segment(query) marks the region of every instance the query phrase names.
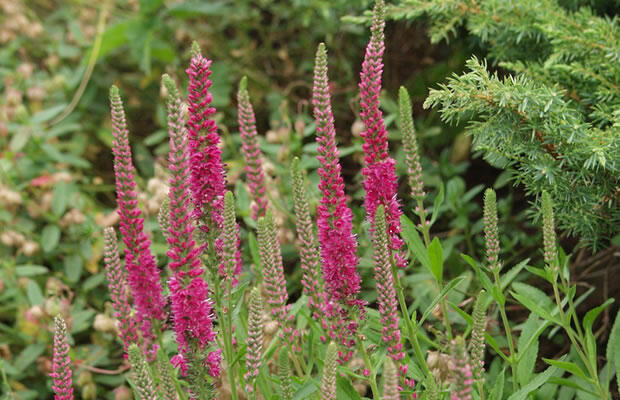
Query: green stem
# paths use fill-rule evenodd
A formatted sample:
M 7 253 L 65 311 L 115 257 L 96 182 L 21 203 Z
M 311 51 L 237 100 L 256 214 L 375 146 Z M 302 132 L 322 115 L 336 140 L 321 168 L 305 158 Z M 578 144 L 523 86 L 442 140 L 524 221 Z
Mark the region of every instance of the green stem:
M 305 373 L 303 373 L 300 375 L 299 376 L 301 377 L 307 374 L 307 365 L 304 360 L 304 359 L 301 355 L 294 352 L 290 352 L 293 354 L 293 358 L 298 362 L 299 362 L 302 372 L 305 371 Z
M 422 233 L 424 242 L 426 249 L 428 249 L 431 243 L 430 236 L 430 225 L 427 220 L 422 199 L 420 197 L 417 201 L 417 205 L 418 209 L 417 214 L 420 220 L 420 229 Z M 446 332 L 449 340 L 453 339 L 452 333 L 451 326 L 449 322 L 447 305 L 445 297 L 441 301 L 441 305 L 443 317 L 444 324 L 446 328 Z M 439 293 L 443 290 L 442 283 L 437 281 Z
M 423 240 L 427 248 L 430 244 L 430 226 L 426 218 L 426 214 L 424 210 L 424 207 L 422 199 L 418 199 L 417 202 L 418 211 L 417 214 L 420 220 L 421 229 L 423 236 Z
M 451 326 L 449 322 L 448 316 L 448 312 L 446 300 L 446 299 L 445 295 L 441 300 L 442 314 L 443 314 L 444 324 L 446 328 L 446 332 L 449 340 L 451 341 L 453 336 L 452 335 Z M 443 290 L 442 284 L 438 282 L 438 288 L 440 292 Z
M 426 377 L 432 376 L 428 367 L 418 341 L 415 328 L 412 323 L 404 297 L 404 293 L 397 270 L 393 269 L 393 273 L 402 315 L 404 317 L 408 332 L 408 338 L 412 346 L 413 346 L 416 357 L 423 370 Z
M 513 378 L 513 389 L 515 392 L 518 390 L 517 373 L 517 369 L 513 339 L 511 330 L 507 316 L 505 310 L 505 305 L 498 303 L 502 320 L 506 334 L 507 339 L 509 347 L 510 355 L 510 362 Z M 493 270 L 493 274 L 495 281 L 495 283 L 499 293 L 503 292 L 502 291 L 501 284 L 499 274 L 497 266 Z
M 370 359 L 362 340 L 361 335 L 358 335 L 358 346 L 364 360 L 366 368 L 370 371 L 369 381 L 373 395 L 373 399 L 381 399 L 377 384 L 376 379 L 376 372 L 373 367 Z
M 238 400 L 235 370 L 233 364 L 232 328 L 232 284 L 230 274 L 226 279 L 227 306 L 226 323 L 224 334 L 224 338 L 226 358 L 227 368 L 229 377 L 232 400 Z
M 301 377 L 304 376 L 303 371 L 303 369 L 299 361 L 299 359 L 292 349 L 292 347 L 289 347 L 289 353 L 293 362 L 297 375 L 297 376 Z
M 583 337 L 580 337 L 578 342 L 570 325 L 570 321 L 566 316 L 563 310 L 557 284 L 557 276 L 555 276 L 553 282 L 554 295 L 560 314 L 562 325 L 575 349 L 586 367 L 591 377 L 592 382 L 596 387 L 602 399 L 608 399 L 608 393 L 601 387 L 597 371 L 596 365 L 593 366 L 584 352 L 583 347 L 579 342 L 583 342 Z M 576 320 L 575 326 L 580 327 Z M 569 307 L 571 307 L 571 302 L 569 297 Z M 572 309 L 573 313 L 574 309 Z

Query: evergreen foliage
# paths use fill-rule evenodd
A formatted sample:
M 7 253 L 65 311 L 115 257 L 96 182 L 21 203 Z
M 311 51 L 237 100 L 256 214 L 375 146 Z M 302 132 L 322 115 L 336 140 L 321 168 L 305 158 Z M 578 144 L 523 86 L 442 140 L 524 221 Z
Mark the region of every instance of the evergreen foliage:
M 447 39 L 461 24 L 481 42 L 493 64 L 509 72 L 505 77 L 490 71 L 486 62 L 473 57 L 466 63 L 467 72 L 451 78 L 437 89 L 431 90 L 424 107 L 438 107 L 444 121 L 450 123 L 469 121 L 468 133 L 472 135 L 475 149 L 481 151 L 492 165 L 512 171 L 514 184 L 523 184 L 528 194 L 538 197 L 544 189 L 549 193 L 556 207 L 559 228 L 579 237 L 594 248 L 607 243 L 615 235 L 620 217 L 619 197 L 620 139 L 620 33 L 617 17 L 598 16 L 586 6 L 573 11 L 562 7 L 558 0 L 529 0 L 514 2 L 495 0 L 476 1 L 470 0 L 402 0 L 388 14 L 395 18 L 412 18 L 424 15 L 431 21 L 429 33 L 433 42 Z

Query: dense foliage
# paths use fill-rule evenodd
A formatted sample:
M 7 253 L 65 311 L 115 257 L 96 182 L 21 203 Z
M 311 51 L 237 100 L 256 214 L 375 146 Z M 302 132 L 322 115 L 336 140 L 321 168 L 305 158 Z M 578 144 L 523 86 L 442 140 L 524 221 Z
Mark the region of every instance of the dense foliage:
M 461 24 L 480 41 L 493 63 L 506 71 L 501 78 L 489 71 L 486 63 L 474 57 L 467 62 L 468 72 L 452 78 L 429 95 L 424 107 L 438 107 L 445 122 L 471 121 L 467 130 L 474 138 L 473 144 L 493 166 L 510 169 L 515 184 L 523 184 L 531 196 L 547 190 L 557 205 L 559 226 L 596 248 L 609 243 L 616 233 L 620 217 L 619 197 L 620 113 L 620 31 L 616 16 L 596 15 L 587 5 L 572 11 L 561 7 L 558 1 L 428 1 L 404 0 L 391 11 L 396 18 L 412 18 L 422 15 L 430 19 L 430 34 L 433 41 L 447 39 Z

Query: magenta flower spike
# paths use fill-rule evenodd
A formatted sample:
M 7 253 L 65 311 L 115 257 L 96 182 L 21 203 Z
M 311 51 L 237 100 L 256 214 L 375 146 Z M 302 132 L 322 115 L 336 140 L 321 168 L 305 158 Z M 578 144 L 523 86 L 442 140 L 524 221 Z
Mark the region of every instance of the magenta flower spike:
M 261 153 L 257 138 L 256 122 L 253 107 L 250 101 L 249 94 L 247 90 L 247 79 L 245 76 L 241 81 L 237 97 L 238 101 L 238 119 L 242 143 L 242 150 L 246 165 L 245 169 L 251 194 L 254 202 L 252 205 L 252 218 L 257 221 L 259 217 L 264 216 L 268 205 L 266 194 L 265 182 L 263 170 L 261 162 Z
M 203 232 L 218 234 L 223 228 L 224 197 L 226 190 L 226 175 L 221 157 L 220 140 L 217 130 L 217 126 L 213 118 L 216 109 L 210 105 L 212 101 L 212 94 L 208 91 L 213 82 L 209 79 L 211 61 L 203 57 L 197 44 L 194 42 L 190 66 L 186 71 L 189 77 L 188 109 L 189 113 L 188 130 L 189 137 L 190 169 L 190 187 L 192 195 L 194 217 Z M 218 256 L 222 258 L 222 237 L 213 237 L 214 251 Z M 242 267 L 241 254 L 238 250 L 235 256 L 238 264 L 233 272 L 233 282 L 237 282 L 235 276 L 240 274 Z M 225 267 L 222 262 L 219 267 L 220 275 L 225 276 Z
M 189 188 L 189 162 L 188 139 L 184 125 L 180 96 L 174 83 L 168 75 L 163 75 L 163 82 L 168 91 L 168 130 L 170 138 L 169 168 L 170 172 L 168 244 L 170 248 L 167 254 L 171 258 L 170 267 L 173 274 L 169 282 L 174 327 L 180 355 L 174 359 L 184 375 L 188 369 L 188 362 L 201 354 L 204 348 L 213 344 L 215 340 L 215 333 L 213 329 L 213 311 L 207 283 L 203 278 L 203 270 L 199 257 L 201 250 L 194 240 L 194 227 L 190 212 L 191 194 Z M 203 361 L 211 376 L 219 376 L 219 357 L 208 357 Z M 215 350 L 218 356 L 220 350 Z
M 115 312 L 115 316 L 119 322 L 120 337 L 124 344 L 125 357 L 127 357 L 129 346 L 134 343 L 138 343 L 138 335 L 136 329 L 135 322 L 131 315 L 131 308 L 128 301 L 128 289 L 126 279 L 126 271 L 122 268 L 119 255 L 118 244 L 116 233 L 113 227 L 108 227 L 104 229 L 104 260 L 109 290 Z
M 143 229 L 144 220 L 141 216 L 141 212 L 138 206 L 135 178 L 135 171 L 132 161 L 125 116 L 119 90 L 116 86 L 112 86 L 110 90 L 111 113 L 112 117 L 114 166 L 116 181 L 118 212 L 120 219 L 120 229 L 125 248 L 125 261 L 127 272 L 127 279 L 136 310 L 136 320 L 141 329 L 145 346 L 149 347 L 154 338 L 152 330 L 152 322 L 156 320 L 163 321 L 165 317 L 164 309 L 166 304 L 162 291 L 160 273 L 153 255 L 150 250 L 150 242 Z
M 70 348 L 68 341 L 67 327 L 63 318 L 58 315 L 55 319 L 55 324 L 52 374 L 49 375 L 53 378 L 53 388 L 55 395 L 54 400 L 73 400 L 71 361 L 68 353 Z
M 322 42 L 318 48 L 315 62 L 313 96 L 314 115 L 316 120 L 316 140 L 318 144 L 318 159 L 321 165 L 318 171 L 320 178 L 319 188 L 322 193 L 322 197 L 318 209 L 318 235 L 323 265 L 323 275 L 329 295 L 336 300 L 350 304 L 355 302 L 355 298 L 360 290 L 361 279 L 356 269 L 358 259 L 356 254 L 357 242 L 352 230 L 352 223 L 353 215 L 351 209 L 347 207 L 338 149 L 336 145 L 334 118 L 332 113 L 328 79 L 327 56 L 325 46 Z
M 383 55 L 385 50 L 384 39 L 384 2 L 380 0 L 375 4 L 371 29 L 371 39 L 367 46 L 360 76 L 360 101 L 361 111 L 360 116 L 365 126 L 364 131 L 360 134 L 364 139 L 363 149 L 365 154 L 365 165 L 362 171 L 364 178 L 363 186 L 366 192 L 365 205 L 367 216 L 371 224 L 371 234 L 375 227 L 375 213 L 378 206 L 384 205 L 390 244 L 397 266 L 406 267 L 407 263 L 401 249 L 404 243 L 400 236 L 401 227 L 400 220 L 402 213 L 397 197 L 398 179 L 395 170 L 395 160 L 388 156 L 388 135 L 379 105 L 383 67 Z

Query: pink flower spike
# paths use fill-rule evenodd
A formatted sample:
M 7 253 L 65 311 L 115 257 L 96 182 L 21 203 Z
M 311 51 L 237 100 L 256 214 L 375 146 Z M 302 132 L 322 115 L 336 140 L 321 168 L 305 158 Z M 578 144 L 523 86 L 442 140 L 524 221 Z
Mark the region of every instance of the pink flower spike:
M 54 346 L 52 373 L 50 375 L 53 379 L 53 388 L 55 395 L 54 400 L 73 400 L 71 361 L 68 353 L 70 348 L 68 341 L 67 327 L 63 318 L 58 315 L 55 319 Z
M 147 331 L 150 327 L 149 320 L 166 320 L 164 311 L 166 302 L 163 296 L 159 270 L 154 257 L 150 250 L 150 242 L 143 229 L 144 220 L 141 216 L 141 212 L 138 206 L 135 178 L 135 171 L 132 160 L 124 111 L 119 91 L 115 85 L 110 90 L 111 113 L 114 139 L 113 143 L 114 165 L 116 180 L 118 211 L 120 218 L 120 229 L 125 248 L 125 261 L 131 293 L 136 308 L 138 321 L 147 321 L 141 324 L 144 338 L 151 337 L 154 333 Z
M 175 333 L 183 364 L 199 356 L 204 348 L 213 344 L 215 340 L 215 334 L 213 330 L 213 311 L 207 283 L 202 277 L 204 271 L 199 258 L 200 250 L 194 239 L 194 226 L 190 215 L 189 164 L 188 140 L 184 125 L 180 96 L 174 83 L 168 75 L 163 75 L 163 82 L 168 91 L 168 128 L 170 140 L 169 166 L 170 174 L 168 243 L 171 249 L 167 253 L 171 260 L 170 267 L 173 275 L 169 282 Z M 219 366 L 210 366 L 211 371 L 219 370 Z M 179 364 L 183 373 L 188 366 Z
M 194 42 L 190 66 L 186 71 L 189 77 L 188 107 L 189 115 L 188 128 L 191 178 L 190 177 L 193 206 L 193 214 L 201 230 L 210 235 L 208 242 L 212 242 L 214 247 L 213 251 L 218 257 L 222 258 L 222 239 L 219 235 L 223 228 L 224 197 L 226 190 L 226 175 L 221 157 L 220 140 L 217 130 L 217 126 L 213 118 L 216 109 L 210 105 L 212 101 L 212 94 L 208 91 L 212 84 L 209 78 L 211 61 L 203 57 L 197 44 Z M 237 266 L 233 272 L 234 276 L 238 275 L 242 268 L 241 255 L 238 249 L 235 254 Z M 222 262 L 219 268 L 220 275 L 225 276 L 225 268 Z M 234 284 L 237 278 L 233 277 Z
M 246 165 L 245 169 L 248 181 L 249 188 L 254 201 L 252 208 L 252 217 L 255 221 L 260 217 L 264 216 L 268 205 L 266 195 L 265 183 L 263 170 L 261 162 L 261 153 L 257 138 L 256 122 L 254 112 L 247 89 L 247 78 L 245 77 L 241 80 L 237 97 L 238 101 L 238 119 L 242 143 L 242 150 Z
M 109 290 L 115 312 L 115 316 L 119 322 L 120 336 L 124 344 L 125 357 L 127 357 L 129 346 L 133 343 L 138 343 L 138 335 L 136 330 L 135 321 L 131 315 L 131 308 L 128 301 L 128 289 L 126 279 L 126 271 L 122 268 L 120 260 L 116 233 L 113 227 L 108 227 L 104 229 L 104 260 Z
M 381 111 L 379 107 L 379 101 L 383 68 L 383 55 L 385 50 L 384 39 L 384 2 L 380 0 L 375 3 L 371 28 L 371 38 L 367 46 L 360 74 L 360 82 L 359 87 L 361 91 L 360 103 L 361 109 L 360 115 L 365 127 L 361 135 L 365 140 L 363 147 L 366 165 L 370 165 L 388 158 L 388 149 L 387 132 Z
M 371 29 L 372 35 L 367 47 L 360 75 L 360 103 L 361 111 L 360 116 L 365 126 L 364 130 L 361 135 L 364 139 L 363 149 L 365 153 L 365 165 L 362 171 L 364 178 L 363 185 L 366 191 L 365 205 L 367 216 L 371 224 L 371 234 L 374 230 L 375 224 L 375 211 L 380 204 L 384 206 L 390 241 L 390 248 L 393 253 L 397 266 L 406 267 L 407 263 L 402 251 L 403 241 L 400 237 L 400 218 L 402 214 L 397 198 L 398 179 L 395 172 L 395 162 L 388 154 L 388 135 L 379 105 L 383 67 L 383 55 L 385 50 L 384 39 L 384 1 L 378 0 L 375 5 Z
M 352 223 L 353 215 L 351 209 L 347 207 L 338 149 L 336 145 L 334 118 L 332 113 L 327 72 L 327 55 L 325 46 L 322 42 L 318 48 L 315 62 L 313 96 L 314 115 L 316 120 L 316 140 L 318 144 L 318 159 L 321 165 L 318 171 L 320 178 L 319 188 L 323 194 L 318 209 L 318 233 L 323 265 L 323 275 L 329 295 L 337 300 L 354 304 L 356 296 L 360 290 L 361 279 L 356 269 L 358 259 L 356 254 L 357 242 L 352 230 Z

